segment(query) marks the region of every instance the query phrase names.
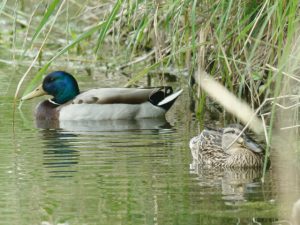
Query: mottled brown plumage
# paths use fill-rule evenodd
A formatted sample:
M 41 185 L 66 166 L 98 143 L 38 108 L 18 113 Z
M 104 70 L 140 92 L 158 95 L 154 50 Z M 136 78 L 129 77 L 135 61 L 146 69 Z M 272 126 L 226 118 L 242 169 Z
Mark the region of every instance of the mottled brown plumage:
M 214 130 L 205 129 L 197 136 L 191 139 L 190 144 L 190 148 L 194 159 L 204 166 L 215 167 L 233 168 L 236 167 L 249 167 L 254 168 L 263 166 L 263 156 L 261 147 L 251 139 L 244 134 L 241 134 L 240 126 L 234 125 L 222 129 Z

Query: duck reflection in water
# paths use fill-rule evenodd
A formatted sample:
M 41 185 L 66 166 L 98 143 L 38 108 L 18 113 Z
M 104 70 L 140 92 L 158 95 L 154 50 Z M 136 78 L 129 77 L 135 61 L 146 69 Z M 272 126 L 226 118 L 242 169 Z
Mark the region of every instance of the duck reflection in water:
M 97 121 L 65 121 L 55 125 L 52 121 L 42 120 L 36 120 L 36 125 L 39 129 L 45 144 L 44 155 L 44 164 L 55 177 L 69 177 L 74 175 L 77 171 L 77 164 L 79 164 L 80 156 L 80 151 L 76 145 L 76 142 L 82 142 L 82 137 L 91 136 L 95 135 L 98 137 L 95 143 L 102 142 L 99 147 L 104 146 L 111 145 L 111 143 L 107 143 L 107 138 L 113 137 L 115 134 L 127 136 L 137 132 L 142 133 L 165 133 L 172 132 L 172 126 L 164 119 L 142 119 L 138 120 L 119 120 Z M 52 127 L 56 125 L 59 127 Z
M 52 177 L 59 177 L 63 178 L 68 177 L 72 177 L 75 172 L 76 174 L 77 170 L 76 166 L 79 160 L 80 155 L 78 150 L 74 150 L 74 146 L 72 146 L 71 141 L 65 141 L 70 140 L 76 136 L 76 135 L 64 132 L 60 130 L 52 129 L 47 130 L 40 130 L 42 137 L 45 141 L 44 152 L 44 160 L 43 164 L 50 172 Z
M 248 196 L 249 198 L 256 188 L 260 188 L 261 184 L 259 179 L 262 175 L 262 171 L 257 168 L 241 168 L 237 169 L 229 168 L 224 169 L 216 168 L 203 168 L 198 162 L 194 160 L 190 165 L 191 173 L 197 174 L 199 183 L 198 184 L 202 187 L 215 187 L 217 192 L 221 187 L 222 198 L 226 205 L 234 205 L 242 203 L 247 201 Z
M 63 121 L 41 120 L 36 120 L 36 124 L 37 128 L 46 129 L 62 129 L 67 131 L 78 132 L 92 132 L 96 131 L 103 132 L 109 132 L 120 131 L 129 132 L 135 130 L 160 130 L 169 129 L 173 128 L 165 118 L 144 118 L 146 119 L 126 120 L 104 120 L 96 121 L 92 120 L 74 121 Z

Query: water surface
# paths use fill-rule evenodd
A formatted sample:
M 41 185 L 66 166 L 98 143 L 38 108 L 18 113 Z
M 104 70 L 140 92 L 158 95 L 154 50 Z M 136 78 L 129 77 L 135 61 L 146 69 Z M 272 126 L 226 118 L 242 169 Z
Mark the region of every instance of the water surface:
M 277 220 L 276 199 L 276 179 L 273 179 L 272 170 L 267 173 L 266 182 L 262 185 L 260 171 L 223 171 L 203 170 L 193 163 L 188 144 L 190 138 L 198 133 L 198 124 L 189 111 L 188 93 L 183 94 L 167 116 L 167 120 L 118 121 L 75 123 L 65 123 L 61 128 L 43 129 L 43 124 L 36 124 L 32 112 L 39 99 L 24 103 L 22 109 L 16 111 L 14 130 L 12 124 L 12 98 L 15 84 L 1 82 L 0 90 L 1 96 L 0 110 L 1 114 L 0 126 L 1 150 L 0 177 L 0 218 L 1 224 L 115 224 L 212 224 L 272 224 Z M 79 77 L 80 85 L 87 89 L 97 86 L 103 86 L 101 82 L 82 75 Z M 2 75 L 1 79 L 10 80 L 9 76 Z

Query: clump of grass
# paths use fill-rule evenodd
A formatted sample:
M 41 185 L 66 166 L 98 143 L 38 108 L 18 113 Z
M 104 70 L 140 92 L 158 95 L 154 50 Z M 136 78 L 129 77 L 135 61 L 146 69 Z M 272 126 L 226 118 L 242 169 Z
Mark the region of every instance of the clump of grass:
M 235 95 L 244 100 L 254 109 L 261 109 L 259 113 L 262 117 L 265 125 L 268 145 L 267 152 L 268 157 L 276 111 L 277 98 L 281 95 L 282 81 L 286 76 L 285 69 L 288 65 L 293 47 L 292 43 L 297 30 L 299 12 L 298 1 L 294 0 L 289 1 L 275 0 L 262 1 L 244 0 L 197 1 L 193 0 L 175 1 L 171 0 L 159 1 L 108 1 L 104 3 L 100 1 L 69 2 L 53 0 L 45 7 L 42 3 L 35 8 L 30 9 L 19 6 L 10 6 L 5 0 L 0 6 L 0 11 L 9 23 L 16 23 L 15 28 L 12 32 L 14 47 L 22 53 L 15 56 L 15 60 L 32 59 L 28 70 L 20 81 L 15 96 L 19 95 L 20 88 L 26 76 L 35 65 L 39 55 L 40 69 L 31 83 L 27 86 L 28 90 L 38 81 L 50 66 L 54 62 L 59 58 L 66 58 L 70 61 L 69 54 L 76 55 L 79 61 L 88 59 L 95 67 L 103 65 L 110 70 L 117 70 L 127 75 L 129 80 L 126 86 L 138 83 L 159 74 L 163 83 L 167 75 L 173 76 L 179 81 L 187 83 L 196 102 L 195 112 L 198 118 L 202 120 L 210 101 L 205 94 L 194 81 L 194 74 L 200 68 L 222 84 Z M 188 71 L 185 76 L 180 71 Z M 295 78 L 295 74 L 287 74 Z M 225 110 L 219 114 L 224 115 Z
M 130 8 L 128 13 L 134 22 L 127 28 L 129 32 L 124 34 L 129 42 L 129 47 L 132 51 L 131 56 L 142 53 L 148 49 L 155 49 L 153 63 L 146 68 L 160 67 L 165 68 L 169 66 L 180 68 L 187 68 L 190 73 L 190 80 L 194 79 L 193 75 L 199 67 L 226 86 L 230 91 L 240 98 L 245 99 L 253 109 L 260 108 L 259 114 L 263 117 L 265 125 L 268 145 L 267 150 L 268 157 L 272 134 L 272 128 L 275 121 L 276 110 L 275 106 L 281 90 L 284 73 L 283 68 L 287 65 L 291 51 L 291 41 L 295 35 L 297 25 L 298 5 L 298 1 L 282 1 L 278 0 L 270 1 L 245 1 L 204 1 L 200 3 L 196 1 L 166 1 L 162 4 L 158 3 L 155 5 L 143 2 Z M 194 95 L 200 104 L 195 108 L 204 112 L 206 101 L 203 100 L 201 91 L 197 91 Z M 144 69 L 145 73 L 139 74 L 138 79 L 133 78 L 135 82 L 150 71 Z

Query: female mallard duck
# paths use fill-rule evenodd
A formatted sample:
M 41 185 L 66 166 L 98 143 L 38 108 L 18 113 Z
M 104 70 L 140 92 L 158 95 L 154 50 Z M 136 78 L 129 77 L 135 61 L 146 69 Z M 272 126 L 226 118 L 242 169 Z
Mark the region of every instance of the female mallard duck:
M 121 119 L 155 118 L 164 116 L 165 114 L 173 104 L 182 91 L 183 90 L 173 93 L 172 88 L 167 86 L 158 88 L 147 89 L 129 88 L 108 88 L 94 89 L 81 93 L 80 92 L 77 82 L 71 74 L 63 71 L 57 71 L 49 74 L 45 77 L 41 85 L 32 92 L 21 98 L 21 100 L 31 99 L 32 98 L 43 95 L 52 95 L 54 98 L 40 102 L 36 109 L 35 115 L 38 120 L 98 120 Z
M 205 165 L 211 167 L 217 167 L 230 168 L 237 167 L 241 168 L 246 167 L 253 167 L 251 168 L 260 167 L 263 165 L 263 159 L 262 148 L 253 140 L 248 137 L 243 133 L 241 134 L 242 130 L 239 125 L 233 125 L 222 129 L 216 130 L 212 130 L 204 129 L 201 134 L 191 139 L 189 145 L 194 159 L 199 161 L 200 164 Z

